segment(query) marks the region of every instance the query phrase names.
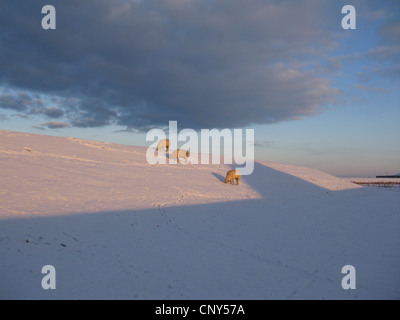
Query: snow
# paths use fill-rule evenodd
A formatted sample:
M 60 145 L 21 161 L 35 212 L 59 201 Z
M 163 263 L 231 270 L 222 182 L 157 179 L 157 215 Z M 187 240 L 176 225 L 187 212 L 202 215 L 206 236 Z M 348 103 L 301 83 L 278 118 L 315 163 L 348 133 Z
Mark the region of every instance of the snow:
M 239 186 L 225 185 L 223 180 L 231 165 L 148 165 L 145 157 L 146 147 L 126 146 L 72 138 L 53 137 L 0 130 L 0 299 L 400 299 L 400 231 L 399 188 L 363 187 L 314 169 L 271 162 L 256 162 L 254 174 L 241 178 Z M 344 276 L 341 272 L 344 265 L 353 265 L 356 270 L 356 290 L 344 290 L 340 284 Z M 53 265 L 56 270 L 56 290 L 44 290 L 40 284 L 45 275 L 40 272 L 44 265 Z

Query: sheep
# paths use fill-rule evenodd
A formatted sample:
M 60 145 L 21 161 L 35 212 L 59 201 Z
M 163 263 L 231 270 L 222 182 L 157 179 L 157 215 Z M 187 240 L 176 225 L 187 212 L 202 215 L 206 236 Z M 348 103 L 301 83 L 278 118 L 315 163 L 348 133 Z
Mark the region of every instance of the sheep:
M 229 183 L 234 185 L 236 180 L 237 185 L 239 185 L 239 182 L 241 175 L 240 171 L 236 169 L 231 169 L 233 170 L 228 171 L 226 176 L 225 183 L 226 185 L 229 181 Z
M 178 163 L 180 163 L 179 158 L 185 158 L 185 162 L 186 164 L 188 160 L 186 159 L 190 156 L 190 152 L 186 150 L 182 149 L 177 149 L 171 154 L 170 158 L 174 159 L 176 158 Z
M 168 139 L 162 139 L 164 140 L 160 140 L 156 149 L 156 151 L 159 151 L 161 149 L 166 148 L 166 152 L 168 153 L 170 145 L 170 140 Z

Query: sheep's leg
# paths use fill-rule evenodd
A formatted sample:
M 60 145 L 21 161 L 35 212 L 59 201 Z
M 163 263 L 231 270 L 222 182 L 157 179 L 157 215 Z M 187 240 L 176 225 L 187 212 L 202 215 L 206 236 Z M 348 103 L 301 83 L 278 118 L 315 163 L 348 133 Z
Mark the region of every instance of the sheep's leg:
M 236 178 L 237 185 L 239 185 L 239 182 L 240 178 L 238 178 L 240 177 Z

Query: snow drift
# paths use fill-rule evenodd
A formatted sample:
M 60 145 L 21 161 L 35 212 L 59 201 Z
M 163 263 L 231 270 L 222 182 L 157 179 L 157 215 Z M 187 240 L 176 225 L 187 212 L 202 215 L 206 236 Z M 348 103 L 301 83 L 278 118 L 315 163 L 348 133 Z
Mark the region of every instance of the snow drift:
M 240 186 L 224 185 L 225 174 L 232 167 L 225 165 L 149 165 L 145 158 L 145 148 L 76 139 L 0 131 L 0 299 L 400 299 L 400 229 L 399 188 L 385 189 L 362 187 L 314 169 L 268 162 L 256 162 L 254 174 L 241 178 Z M 41 285 L 43 265 L 54 265 L 57 284 L 56 290 L 44 290 Z M 344 290 L 340 284 L 344 275 L 341 271 L 344 265 L 354 265 L 356 272 L 357 289 Z

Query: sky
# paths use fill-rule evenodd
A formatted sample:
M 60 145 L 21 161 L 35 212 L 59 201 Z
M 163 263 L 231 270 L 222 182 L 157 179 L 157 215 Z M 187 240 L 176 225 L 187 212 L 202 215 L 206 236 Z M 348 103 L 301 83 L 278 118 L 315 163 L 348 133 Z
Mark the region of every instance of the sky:
M 377 1 L 371 0 L 348 1 L 326 0 L 277 1 L 235 0 L 114 0 L 45 0 L 0 0 L 0 129 L 145 146 L 152 144 L 144 138 L 151 128 L 165 128 L 172 119 L 178 121 L 178 129 L 246 128 L 255 130 L 255 159 L 307 166 L 339 176 L 371 176 L 400 173 L 400 2 L 392 0 Z M 42 29 L 42 20 L 47 15 L 41 11 L 44 5 L 52 5 L 56 11 L 56 29 Z M 352 5 L 355 9 L 356 29 L 343 29 L 342 20 L 348 13 L 341 13 L 344 5 Z

